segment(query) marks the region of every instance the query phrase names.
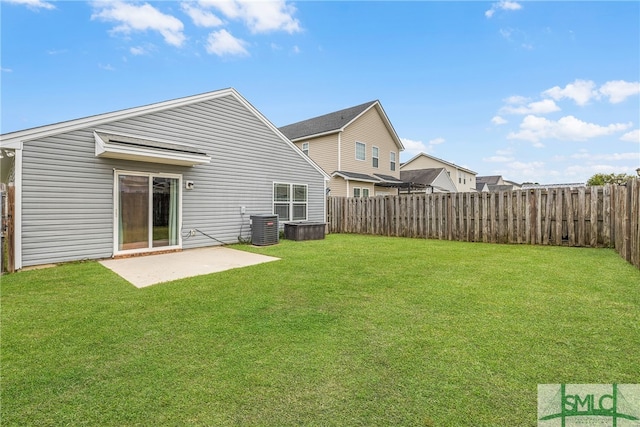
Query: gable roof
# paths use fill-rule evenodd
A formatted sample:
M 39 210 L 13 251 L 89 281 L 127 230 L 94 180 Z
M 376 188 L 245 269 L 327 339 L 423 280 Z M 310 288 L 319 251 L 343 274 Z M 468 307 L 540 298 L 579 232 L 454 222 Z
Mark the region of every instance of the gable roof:
M 476 182 L 485 183 L 491 185 L 498 185 L 499 182 L 502 177 L 501 175 L 495 175 L 493 176 L 476 176 Z
M 401 171 L 404 166 L 407 165 L 421 157 L 426 157 L 430 159 L 435 160 L 442 163 L 452 167 L 466 172 L 477 176 L 477 172 L 471 170 L 455 164 L 425 153 L 420 153 L 415 156 L 409 160 L 405 162 L 400 165 Z
M 176 108 L 227 96 L 232 96 L 280 138 L 284 142 L 292 148 L 326 179 L 330 179 L 329 175 L 307 156 L 281 132 L 261 113 L 233 88 L 228 88 L 141 106 L 57 123 L 13 132 L 0 135 L 0 148 L 13 149 L 22 149 L 23 143 L 33 140 L 81 129 L 94 128 L 103 124 Z
M 480 192 L 489 191 L 489 189 L 488 184 L 487 184 L 484 182 L 478 182 L 477 180 L 476 185 L 476 191 Z
M 430 186 L 445 169 L 443 168 L 430 168 L 426 169 L 421 169 L 404 171 L 400 171 L 401 180 Z
M 390 187 L 405 186 L 406 183 L 401 180 L 389 175 L 379 174 L 375 174 L 371 175 L 360 173 L 345 171 L 334 171 L 331 176 L 338 176 L 343 178 L 347 180 L 359 181 L 364 182 L 370 182 L 380 186 L 388 186 Z
M 398 148 L 404 151 L 404 146 L 396 133 L 379 101 L 375 100 L 337 111 L 280 127 L 279 130 L 292 141 L 340 132 L 357 119 L 372 108 L 376 108 Z

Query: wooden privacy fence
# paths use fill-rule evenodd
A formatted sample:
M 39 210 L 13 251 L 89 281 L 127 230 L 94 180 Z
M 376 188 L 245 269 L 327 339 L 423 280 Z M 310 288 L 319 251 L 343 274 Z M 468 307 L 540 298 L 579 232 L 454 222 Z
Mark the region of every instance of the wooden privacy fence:
M 327 210 L 330 233 L 351 233 L 479 242 L 594 247 L 613 247 L 628 261 L 640 268 L 640 180 L 635 179 L 624 185 L 607 185 L 602 187 L 548 188 L 482 193 L 449 193 L 415 194 L 361 198 L 328 197 Z

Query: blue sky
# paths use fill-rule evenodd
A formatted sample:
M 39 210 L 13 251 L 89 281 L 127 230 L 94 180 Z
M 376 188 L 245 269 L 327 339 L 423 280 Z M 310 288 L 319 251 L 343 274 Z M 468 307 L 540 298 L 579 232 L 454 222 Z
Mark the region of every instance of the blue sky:
M 405 146 L 401 162 L 422 151 L 471 169 L 481 175 L 500 175 L 517 182 L 561 183 L 585 181 L 596 172 L 634 173 L 640 162 L 640 2 L 540 2 L 536 1 L 458 2 L 227 1 L 156 2 L 7 0 L 1 2 L 1 133 L 232 87 L 240 93 L 278 127 L 376 99 L 380 101 Z

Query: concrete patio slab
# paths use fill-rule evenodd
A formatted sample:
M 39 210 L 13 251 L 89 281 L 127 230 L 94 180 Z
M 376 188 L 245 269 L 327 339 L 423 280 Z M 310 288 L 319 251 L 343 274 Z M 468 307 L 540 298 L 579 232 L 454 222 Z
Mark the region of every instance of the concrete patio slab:
M 102 265 L 110 269 L 137 287 L 140 288 L 164 282 L 190 277 L 218 272 L 268 262 L 279 260 L 279 258 L 271 257 L 218 246 L 212 247 L 186 250 L 179 252 L 114 259 L 99 261 Z

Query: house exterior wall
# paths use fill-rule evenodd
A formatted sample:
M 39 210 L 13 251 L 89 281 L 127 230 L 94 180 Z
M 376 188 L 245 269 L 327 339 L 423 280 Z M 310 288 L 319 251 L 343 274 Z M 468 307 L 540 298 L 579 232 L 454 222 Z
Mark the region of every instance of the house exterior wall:
M 393 176 L 399 179 L 399 150 L 376 108 L 372 108 L 366 112 L 352 123 L 342 132 L 309 139 L 301 139 L 295 142 L 301 150 L 303 142 L 309 142 L 309 157 L 315 162 L 329 175 L 336 171 L 345 171 L 372 175 L 376 173 Z M 368 188 L 370 197 L 376 194 L 397 194 L 397 189 L 377 189 L 371 182 L 347 181 L 341 177 L 332 177 L 328 185 L 331 196 L 353 197 L 353 187 Z M 355 159 L 356 141 L 366 144 L 365 161 Z M 372 152 L 373 146 L 378 147 L 379 160 L 377 169 L 373 167 Z M 395 152 L 396 160 L 396 171 L 390 171 L 390 151 Z
M 182 189 L 182 245 L 184 249 L 220 244 L 199 233 L 193 237 L 184 237 L 184 230 L 197 229 L 226 243 L 236 243 L 242 226 L 244 239 L 250 236 L 249 215 L 272 213 L 273 182 L 308 184 L 308 221 L 325 221 L 325 191 L 324 176 L 237 99 L 230 95 L 189 105 L 95 126 L 100 130 L 192 145 L 211 156 L 211 163 L 189 167 L 95 157 L 94 128 L 82 129 L 24 143 L 22 158 L 22 266 L 86 259 L 106 258 L 113 256 L 114 226 L 114 170 L 142 172 L 181 174 L 183 181 L 195 181 L 194 190 Z M 246 206 L 246 214 L 241 217 L 240 206 Z
M 376 173 L 379 174 L 389 175 L 399 179 L 400 168 L 399 167 L 399 150 L 376 108 L 371 108 L 352 123 L 346 127 L 341 136 L 341 170 L 345 171 L 372 175 Z M 365 156 L 365 160 L 356 160 L 356 142 L 360 142 L 366 145 Z M 372 147 L 377 146 L 379 150 L 379 161 L 378 168 L 374 168 L 372 164 Z M 395 152 L 396 160 L 396 171 L 390 170 L 390 152 Z
M 423 156 L 419 156 L 414 159 L 409 163 L 403 164 L 402 169 L 405 170 L 416 170 L 434 168 L 444 168 L 448 171 L 451 171 L 452 167 L 448 164 L 429 157 Z
M 454 184 L 458 192 L 468 192 L 475 191 L 475 175 L 463 169 L 455 167 L 448 163 L 442 162 L 428 156 L 420 155 L 414 159 L 409 163 L 403 164 L 402 169 L 405 170 L 413 170 L 433 168 L 443 168 L 446 170 Z
M 296 146 L 302 150 L 302 146 L 304 142 L 309 142 L 309 157 L 329 175 L 335 171 L 339 170 L 338 153 L 338 133 L 328 135 L 322 136 L 311 139 L 305 139 L 295 142 Z
M 339 197 L 347 197 L 350 191 L 352 196 L 351 183 L 340 177 L 332 177 L 328 184 L 328 188 L 330 189 L 329 195 Z

